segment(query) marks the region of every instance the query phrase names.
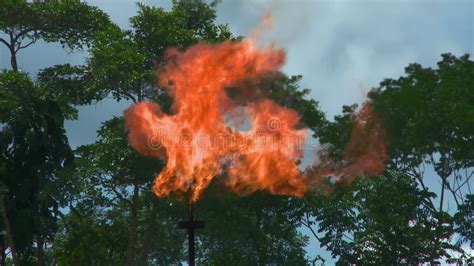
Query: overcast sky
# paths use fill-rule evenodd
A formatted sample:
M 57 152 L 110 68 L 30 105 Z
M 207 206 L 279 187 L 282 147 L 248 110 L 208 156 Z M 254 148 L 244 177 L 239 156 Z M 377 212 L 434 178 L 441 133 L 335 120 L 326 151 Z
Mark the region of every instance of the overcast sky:
M 330 117 L 338 113 L 343 105 L 362 101 L 367 92 L 385 78 L 395 78 L 403 74 L 403 69 L 408 63 L 417 62 L 427 66 L 434 66 L 439 59 L 441 53 L 450 52 L 459 55 L 466 53 L 472 54 L 474 50 L 474 1 L 454 0 L 437 1 L 413 0 L 344 1 L 340 0 L 323 1 L 297 0 L 276 1 L 262 0 L 223 0 L 218 7 L 218 23 L 228 23 L 234 35 L 245 35 L 258 23 L 261 16 L 271 10 L 274 20 L 274 31 L 270 38 L 287 51 L 287 63 L 283 70 L 290 75 L 303 74 L 302 87 L 312 89 L 311 97 L 319 101 L 322 109 Z M 80 108 L 80 120 L 67 122 L 67 129 L 72 146 L 90 143 L 97 137 L 95 132 L 103 121 L 115 115 L 121 115 L 128 102 L 117 103 L 111 99 L 94 105 Z M 59 45 L 39 43 L 21 52 L 19 59 L 19 64 L 21 69 L 34 75 L 40 68 L 66 62 L 77 64 L 83 63 L 85 57 L 84 53 L 68 54 Z M 128 18 L 134 15 L 137 9 L 134 1 L 122 0 L 96 0 L 86 2 L 98 6 L 110 15 L 111 19 L 123 27 L 128 27 Z M 0 49 L 0 66 L 9 68 L 9 55 L 3 45 Z M 150 5 L 170 8 L 170 1 L 142 1 Z
M 303 74 L 303 86 L 313 89 L 312 96 L 319 101 L 329 116 L 338 113 L 342 104 L 351 104 L 364 98 L 365 92 L 386 77 L 396 77 L 402 74 L 403 68 L 410 62 L 419 62 L 426 65 L 435 65 L 441 53 L 450 52 L 459 55 L 468 52 L 472 53 L 474 44 L 473 29 L 474 6 L 472 1 L 308 1 L 266 1 L 257 0 L 253 1 L 224 1 L 219 8 L 219 22 L 228 22 L 234 32 L 245 34 L 257 21 L 260 16 L 268 10 L 272 11 L 275 23 L 275 39 L 277 44 L 288 51 L 288 62 L 284 70 L 289 74 Z

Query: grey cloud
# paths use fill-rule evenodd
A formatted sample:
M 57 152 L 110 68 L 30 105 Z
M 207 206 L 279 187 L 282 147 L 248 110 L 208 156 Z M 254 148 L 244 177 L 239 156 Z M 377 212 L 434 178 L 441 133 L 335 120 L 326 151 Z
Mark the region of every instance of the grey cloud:
M 364 92 L 377 85 L 379 81 L 389 77 L 395 78 L 402 74 L 405 66 L 412 61 L 434 66 L 442 52 L 452 52 L 458 55 L 474 51 L 473 32 L 474 3 L 466 1 L 311 1 L 270 1 L 254 0 L 252 1 L 224 1 L 219 8 L 219 19 L 223 22 L 229 22 L 231 28 L 239 34 L 244 34 L 257 24 L 260 16 L 268 10 L 272 11 L 275 23 L 275 31 L 271 36 L 278 45 L 286 49 L 288 53 L 288 62 L 284 69 L 289 74 L 303 74 L 303 86 L 313 89 L 311 96 L 320 102 L 323 109 L 330 116 L 339 113 L 342 105 L 363 101 Z

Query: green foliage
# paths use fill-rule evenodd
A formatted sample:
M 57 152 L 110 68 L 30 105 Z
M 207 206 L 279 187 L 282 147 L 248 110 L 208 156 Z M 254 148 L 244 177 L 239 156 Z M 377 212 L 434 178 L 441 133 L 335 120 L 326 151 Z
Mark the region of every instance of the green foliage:
M 129 146 L 123 120 L 123 118 L 114 118 L 105 122 L 98 132 L 99 140 L 95 143 L 78 147 L 75 152 L 78 156 L 77 167 L 76 172 L 84 178 L 91 178 L 90 182 L 107 187 L 113 187 L 122 185 L 126 186 L 132 184 L 145 184 L 149 186 L 154 177 L 155 173 L 164 165 L 157 160 L 143 157 Z M 95 183 L 110 178 L 110 184 L 100 183 Z
M 122 118 L 114 118 L 104 123 L 98 132 L 99 140 L 92 144 L 81 146 L 76 149 L 76 159 L 72 167 L 63 172 L 56 185 L 61 189 L 60 193 L 63 197 L 61 202 L 71 209 L 62 228 L 63 232 L 59 235 L 55 242 L 54 255 L 58 262 L 68 265 L 75 260 L 79 260 L 86 264 L 124 264 L 128 244 L 131 238 L 130 232 L 131 220 L 136 223 L 136 214 L 142 204 L 139 199 L 141 190 L 148 193 L 153 179 L 157 171 L 162 167 L 162 163 L 151 159 L 142 157 L 129 146 Z M 99 231 L 106 242 L 96 242 L 97 248 L 92 247 L 86 241 L 90 240 Z M 122 246 L 115 245 L 114 249 L 109 249 L 108 244 L 119 240 Z M 88 230 L 92 230 L 83 238 L 77 238 Z M 91 253 L 91 256 L 84 256 L 93 248 L 95 253 Z M 70 257 L 71 252 L 78 257 Z M 108 230 L 117 230 L 112 233 Z M 120 235 L 120 240 L 116 238 Z M 112 253 L 105 257 L 107 253 Z
M 421 214 L 426 215 L 421 224 L 433 230 L 424 231 L 415 225 L 412 229 L 417 231 L 411 235 L 401 230 L 391 236 L 379 229 L 384 227 L 389 229 L 394 227 L 393 217 L 385 212 L 379 217 L 377 213 L 370 210 L 371 206 L 366 206 L 370 196 L 359 191 L 365 186 L 370 187 L 370 193 L 377 194 L 378 181 L 359 181 L 349 188 L 340 190 L 328 199 L 324 206 L 323 214 L 316 212 L 312 213 L 321 223 L 321 230 L 326 232 L 323 242 L 335 255 L 340 255 L 342 261 L 354 262 L 360 260 L 366 263 L 408 263 L 412 257 L 413 262 L 450 256 L 442 252 L 449 249 L 459 251 L 459 243 L 451 240 L 454 232 L 453 222 L 457 220 L 456 231 L 462 235 L 465 242 L 470 233 L 467 216 L 469 212 L 470 185 L 472 176 L 473 157 L 474 107 L 474 88 L 473 84 L 474 62 L 469 59 L 469 54 L 458 58 L 450 54 L 443 54 L 437 69 L 425 68 L 418 64 L 411 64 L 405 69 L 406 75 L 397 79 L 387 79 L 369 93 L 370 102 L 387 133 L 387 141 L 389 157 L 388 168 L 396 174 L 396 181 L 381 179 L 387 182 L 387 192 L 379 193 L 380 207 L 395 202 L 410 211 L 416 206 L 422 210 Z M 320 138 L 321 143 L 328 145 L 332 156 L 339 157 L 350 137 L 354 115 L 357 105 L 343 107 L 343 113 L 324 126 Z M 450 192 L 458 208 L 458 213 L 453 217 L 442 209 L 446 200 L 445 191 Z M 430 191 L 425 183 L 427 178 L 439 178 L 441 185 L 440 193 L 436 194 Z M 380 242 L 370 242 L 370 248 L 366 246 L 372 230 L 378 239 L 391 238 Z M 438 176 L 427 176 L 426 165 L 431 166 Z M 405 209 L 394 209 L 393 213 L 403 215 Z M 362 214 L 367 215 L 362 218 L 363 223 L 354 227 Z M 379 224 L 377 228 L 370 228 L 375 220 Z M 349 234 L 352 240 L 345 239 L 343 234 Z M 410 187 L 399 187 L 409 181 Z M 390 220 L 378 219 L 387 216 Z M 431 238 L 432 243 L 423 243 Z M 435 206 L 435 201 L 439 201 L 439 206 Z M 363 204 L 363 209 L 356 204 Z M 397 242 L 386 242 L 390 239 Z M 415 245 L 405 243 L 419 243 Z M 388 260 L 379 260 L 384 257 Z
M 458 207 L 458 211 L 454 217 L 456 225 L 456 232 L 461 235 L 460 242 L 462 243 L 467 242 L 471 242 L 471 247 L 474 246 L 474 194 L 470 194 L 463 203 Z
M 59 102 L 63 108 L 65 113 L 69 114 L 73 108 L 73 106 L 89 104 L 96 100 L 103 98 L 91 87 L 91 74 L 85 66 L 73 66 L 69 64 L 64 64 L 45 68 L 40 71 L 37 76 L 37 81 L 39 85 L 44 91 L 47 97 L 54 99 Z
M 425 68 L 418 64 L 411 64 L 405 69 L 406 75 L 395 80 L 388 79 L 380 83 L 380 87 L 370 93 L 374 108 L 380 116 L 384 126 L 387 130 L 389 154 L 391 159 L 390 167 L 403 170 L 417 180 L 423 189 L 427 190 L 425 182 L 426 178 L 435 178 L 424 173 L 425 165 L 429 165 L 433 168 L 441 182 L 441 189 L 438 195 L 439 205 L 437 209 L 441 212 L 447 198 L 444 193 L 450 193 L 457 208 L 457 212 L 454 216 L 457 223 L 457 232 L 461 234 L 463 242 L 468 239 L 472 241 L 472 235 L 468 229 L 473 224 L 468 224 L 469 206 L 469 201 L 472 197 L 471 186 L 472 182 L 474 161 L 474 89 L 474 62 L 470 59 L 468 54 L 458 57 L 451 54 L 443 54 L 435 69 Z
M 61 230 L 55 240 L 53 247 L 53 255 L 58 265 L 121 265 L 125 259 L 125 253 L 123 252 L 126 248 L 127 244 L 128 227 L 124 213 L 118 213 L 123 209 L 114 209 L 103 213 L 92 210 L 88 215 L 82 215 L 72 211 L 63 218 L 60 225 Z
M 342 114 L 334 117 L 334 121 L 325 123 L 322 127 L 320 131 L 319 139 L 322 144 L 330 146 L 329 149 L 330 154 L 329 155 L 335 158 L 341 158 L 343 152 L 346 145 L 349 141 L 351 136 L 352 129 L 354 125 L 354 119 L 358 105 L 356 104 L 350 106 L 342 106 Z
M 297 230 L 303 205 L 302 200 L 269 195 L 265 193 L 257 193 L 243 198 L 224 190 L 215 183 L 206 192 L 196 206 L 198 217 L 206 222 L 205 228 L 198 231 L 199 244 L 198 249 L 198 261 L 204 265 L 266 265 L 272 263 L 279 265 L 307 265 L 304 248 L 308 243 L 308 238 L 304 236 Z
M 449 249 L 458 250 L 455 246 L 450 245 L 447 241 L 453 233 L 452 221 L 448 215 L 433 210 L 428 202 L 436 194 L 421 190 L 417 186 L 416 182 L 409 177 L 399 173 L 393 172 L 380 177 L 372 179 L 361 179 L 356 181 L 348 187 L 341 187 L 328 196 L 318 196 L 309 199 L 310 212 L 316 219 L 310 223 L 317 223 L 319 228 L 318 232 L 324 234 L 320 239 L 321 245 L 326 247 L 332 252 L 333 256 L 339 256 L 340 262 L 368 265 L 418 264 L 423 261 L 427 262 L 446 255 Z
M 141 197 L 142 208 L 139 212 L 138 229 L 138 239 L 137 247 L 140 252 L 137 256 L 137 264 L 142 265 L 147 264 L 164 265 L 179 264 L 186 259 L 185 248 L 186 231 L 176 228 L 178 222 L 186 219 L 186 213 L 187 207 L 185 202 L 172 198 L 157 198 L 150 190 Z M 199 235 L 200 231 L 196 233 Z
M 31 2 L 24 0 L 7 0 L 1 1 L 0 8 L 0 30 L 8 34 L 12 34 L 16 40 L 12 42 L 16 49 L 21 49 L 23 40 L 35 41 L 40 38 L 48 42 L 59 42 L 63 45 L 73 49 L 89 45 L 91 40 L 94 39 L 94 34 L 98 31 L 105 25 L 109 23 L 108 16 L 98 8 L 90 6 L 78 0 L 50 0 L 42 2 Z
M 107 15 L 97 8 L 88 5 L 78 0 L 62 0 L 34 1 L 32 2 L 24 0 L 6 0 L 0 2 L 0 31 L 6 34 L 6 37 L 0 37 L 0 43 L 4 44 L 9 50 L 12 70 L 18 71 L 17 53 L 33 44 L 38 40 L 41 39 L 47 42 L 60 42 L 64 48 L 76 49 L 91 45 L 89 44 L 94 39 L 97 32 L 111 24 Z
M 133 29 L 133 34 L 138 44 L 146 50 L 152 60 L 161 59 L 166 49 L 170 47 L 175 47 L 184 49 L 196 43 L 200 40 L 207 42 L 218 42 L 232 38 L 232 35 L 226 25 L 215 25 L 216 16 L 214 6 L 198 1 L 193 0 L 187 1 L 178 1 L 174 0 L 172 10 L 168 12 L 161 8 L 148 7 L 140 3 L 138 15 L 131 18 L 130 22 Z
M 154 69 L 162 63 L 162 59 L 166 49 L 172 47 L 184 49 L 201 40 L 208 42 L 218 42 L 232 37 L 226 25 L 215 25 L 215 10 L 211 6 L 200 1 L 174 1 L 172 11 L 166 11 L 162 8 L 151 7 L 140 4 L 138 14 L 130 19 L 131 30 L 122 30 L 117 27 L 112 26 L 98 35 L 91 50 L 91 57 L 88 62 L 96 90 L 105 96 L 111 93 L 116 100 L 126 99 L 135 102 L 147 99 L 158 99 L 163 105 L 164 110 L 168 110 L 171 100 L 163 91 L 157 90 Z
M 45 97 L 41 90 L 24 74 L 12 71 L 5 71 L 0 74 L 0 123 L 4 124 L 0 132 L 0 155 L 3 170 L 0 180 L 2 187 L 6 188 L 6 193 L 2 195 L 6 203 L 7 215 L 11 221 L 14 239 L 19 253 L 26 254 L 23 256 L 26 260 L 32 251 L 32 245 L 34 238 L 49 238 L 55 227 L 54 223 L 58 213 L 58 205 L 54 198 L 44 192 L 44 187 L 52 182 L 57 171 L 71 163 L 72 155 L 63 126 L 64 118 L 58 103 Z
M 418 64 L 411 64 L 405 70 L 407 75 L 396 80 L 388 79 L 381 82 L 380 87 L 370 93 L 374 108 L 383 120 L 383 124 L 389 133 L 389 147 L 390 157 L 408 167 L 416 167 L 433 154 L 438 153 L 441 157 L 439 161 L 434 163 L 437 172 L 442 176 L 448 176 L 455 169 L 474 167 L 474 149 L 472 144 L 474 140 L 474 81 L 474 62 L 470 60 L 467 54 L 458 58 L 450 54 L 442 54 L 443 60 L 438 63 L 438 69 L 425 68 Z

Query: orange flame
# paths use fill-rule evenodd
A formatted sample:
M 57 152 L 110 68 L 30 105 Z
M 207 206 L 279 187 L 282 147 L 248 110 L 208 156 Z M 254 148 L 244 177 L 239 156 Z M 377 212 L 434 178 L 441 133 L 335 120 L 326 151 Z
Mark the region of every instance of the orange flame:
M 320 155 L 323 162 L 307 170 L 306 173 L 310 182 L 317 182 L 322 177 L 331 177 L 340 183 L 348 183 L 358 177 L 381 175 L 384 170 L 385 163 L 388 159 L 385 141 L 385 131 L 378 118 L 373 111 L 372 106 L 369 102 L 365 102 L 360 111 L 355 114 L 353 118 L 354 126 L 352 129 L 351 137 L 344 149 L 341 160 L 335 162 L 324 154 L 325 150 L 320 151 Z
M 125 113 L 126 125 L 129 131 L 129 143 L 139 152 L 146 156 L 165 158 L 168 163 L 155 180 L 153 191 L 159 197 L 165 196 L 173 192 L 191 192 L 190 202 L 196 201 L 215 176 L 226 175 L 226 185 L 238 194 L 247 194 L 259 190 L 266 190 L 275 194 L 302 196 L 308 188 L 308 180 L 298 168 L 298 161 L 302 158 L 307 129 L 302 127 L 298 114 L 293 110 L 284 108 L 269 99 L 256 100 L 244 106 L 231 99 L 225 89 L 245 79 L 252 79 L 281 68 L 285 61 L 285 52 L 271 45 L 265 49 L 257 49 L 253 38 L 237 43 L 229 41 L 214 45 L 198 44 L 182 52 L 172 48 L 166 52 L 165 59 L 166 64 L 158 70 L 159 82 L 175 100 L 172 115 L 165 114 L 157 104 L 150 102 L 141 102 L 130 107 Z M 366 164 L 366 157 L 361 157 L 362 162 L 353 162 L 363 168 L 373 166 Z M 359 172 L 355 166 L 350 171 Z M 266 22 L 270 21 L 270 17 L 266 17 Z M 357 150 L 354 146 L 351 150 Z
M 346 145 L 343 156 L 343 160 L 345 161 L 344 172 L 346 180 L 351 180 L 356 177 L 365 176 L 373 176 L 381 174 L 383 172 L 385 163 L 388 158 L 386 150 L 385 137 L 385 131 L 382 127 L 378 119 L 375 115 L 370 104 L 371 103 L 365 103 L 355 118 L 355 123 L 349 143 Z

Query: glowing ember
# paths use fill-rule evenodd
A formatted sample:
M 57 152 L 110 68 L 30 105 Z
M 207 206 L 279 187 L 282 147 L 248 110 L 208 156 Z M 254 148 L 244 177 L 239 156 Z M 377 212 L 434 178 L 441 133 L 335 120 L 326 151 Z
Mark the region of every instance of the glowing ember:
M 282 107 L 268 99 L 255 100 L 245 106 L 241 105 L 229 97 L 226 88 L 246 79 L 254 79 L 264 74 L 279 70 L 285 62 L 285 52 L 272 46 L 265 49 L 257 49 L 254 38 L 237 43 L 228 41 L 216 45 L 198 44 L 182 52 L 175 49 L 168 50 L 165 57 L 166 63 L 158 72 L 160 83 L 175 100 L 172 115 L 164 114 L 156 103 L 148 102 L 141 102 L 129 108 L 125 113 L 126 124 L 129 131 L 129 143 L 143 155 L 167 159 L 167 163 L 164 169 L 156 178 L 153 189 L 157 196 L 165 196 L 172 192 L 191 192 L 190 202 L 196 201 L 215 176 L 225 175 L 226 185 L 238 194 L 247 194 L 259 190 L 266 190 L 272 193 L 299 196 L 304 195 L 310 181 L 299 169 L 297 162 L 302 158 L 307 129 L 303 128 L 296 112 Z M 374 147 L 373 151 L 367 152 L 366 148 L 371 147 L 371 143 L 382 143 L 379 139 L 369 138 L 364 142 L 358 143 L 351 142 L 348 153 L 356 153 L 357 159 L 344 167 L 345 171 L 361 174 L 368 173 L 364 169 L 370 168 L 370 174 L 377 174 L 383 167 L 383 161 L 378 162 L 380 147 Z M 364 145 L 364 150 L 357 149 L 359 144 Z M 265 21 L 267 24 L 270 18 L 266 16 Z

